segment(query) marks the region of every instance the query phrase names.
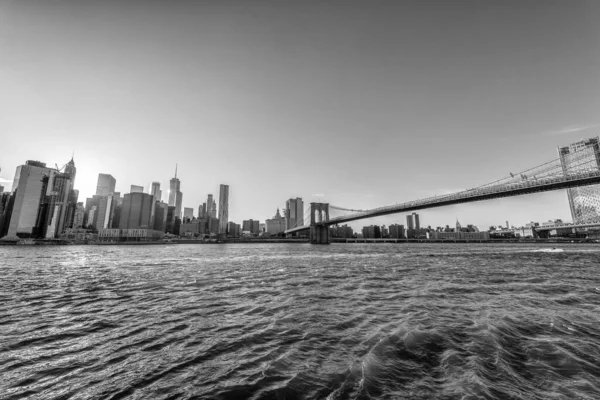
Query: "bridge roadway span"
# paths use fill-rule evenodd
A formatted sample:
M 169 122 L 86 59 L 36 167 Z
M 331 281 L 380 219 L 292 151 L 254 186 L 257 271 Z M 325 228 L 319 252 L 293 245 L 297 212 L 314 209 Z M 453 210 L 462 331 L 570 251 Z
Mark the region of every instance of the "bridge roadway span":
M 492 185 L 474 189 L 470 189 L 452 194 L 432 197 L 374 209 L 345 216 L 335 217 L 326 221 L 315 223 L 319 226 L 329 226 L 358 220 L 397 213 L 402 213 L 431 208 L 508 197 L 563 189 L 600 183 L 600 170 L 587 171 L 538 179 L 524 180 L 520 182 L 497 185 Z M 309 224 L 284 231 L 287 234 L 309 229 Z

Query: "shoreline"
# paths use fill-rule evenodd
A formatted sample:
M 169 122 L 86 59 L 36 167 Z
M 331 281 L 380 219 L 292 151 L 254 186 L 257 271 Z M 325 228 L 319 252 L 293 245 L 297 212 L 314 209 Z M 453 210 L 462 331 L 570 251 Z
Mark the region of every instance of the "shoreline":
M 45 241 L 41 240 L 34 243 L 21 243 L 14 241 L 0 241 L 0 246 L 25 246 L 29 247 L 34 246 L 129 246 L 152 245 L 167 245 L 190 244 L 204 245 L 215 244 L 223 245 L 228 244 L 253 244 L 276 243 L 289 243 L 310 244 L 310 239 L 264 239 L 242 240 L 229 240 L 209 241 L 189 239 L 173 239 L 169 241 L 111 242 L 104 242 L 84 243 L 57 241 Z M 600 244 L 600 240 L 594 239 L 532 239 L 528 240 L 512 239 L 490 239 L 484 240 L 462 239 L 388 239 L 339 239 L 333 238 L 329 244 L 402 244 L 419 243 L 452 244 L 487 244 L 494 243 L 535 244 L 539 243 L 554 244 Z

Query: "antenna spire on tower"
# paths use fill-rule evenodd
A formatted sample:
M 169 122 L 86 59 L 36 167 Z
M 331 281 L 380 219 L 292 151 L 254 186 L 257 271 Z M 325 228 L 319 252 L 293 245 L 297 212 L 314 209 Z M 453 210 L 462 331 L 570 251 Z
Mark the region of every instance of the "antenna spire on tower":
M 175 176 L 176 179 L 177 177 L 177 169 L 178 165 L 176 162 Z

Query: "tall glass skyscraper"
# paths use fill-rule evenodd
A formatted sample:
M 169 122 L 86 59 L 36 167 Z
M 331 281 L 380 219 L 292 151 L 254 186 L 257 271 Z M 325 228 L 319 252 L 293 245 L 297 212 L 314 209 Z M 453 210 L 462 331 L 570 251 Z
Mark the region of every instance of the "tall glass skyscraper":
M 151 194 L 155 197 L 155 201 L 162 201 L 162 192 L 160 189 L 160 183 L 158 182 L 153 182 L 152 181 L 150 194 Z
M 227 233 L 228 213 L 229 188 L 229 185 L 220 184 L 219 205 L 218 212 L 219 218 L 218 216 L 219 222 L 219 233 L 223 234 Z
M 116 180 L 112 175 L 100 173 L 98 176 L 98 180 L 97 184 L 96 195 L 101 196 L 112 196 L 115 190 Z
M 168 206 L 175 206 L 175 217 L 181 218 L 182 206 L 182 193 L 180 190 L 180 181 L 177 177 L 177 168 L 176 166 L 175 175 L 170 181 L 169 199 Z
M 45 163 L 37 161 L 27 161 L 25 165 L 18 166 L 13 183 L 14 203 L 7 235 L 11 238 L 19 237 L 24 238 L 54 238 L 62 234 L 72 221 L 69 215 L 76 202 L 76 192 L 73 188 L 76 171 L 74 162 L 72 159 L 65 167 L 64 173 L 52 168 L 47 168 Z
M 206 212 L 208 217 L 212 218 L 216 218 L 216 203 L 213 198 L 213 194 L 208 194 L 207 199 L 207 203 Z
M 25 165 L 18 166 L 16 170 L 15 177 L 13 181 L 12 191 L 15 198 L 10 223 L 7 234 L 7 237 L 13 238 L 20 237 L 24 238 L 29 237 L 38 237 L 40 225 L 40 208 L 47 190 L 48 180 L 51 170 L 50 168 L 46 168 L 46 164 L 35 161 L 27 161 Z
M 600 139 L 596 137 L 582 140 L 564 147 L 559 147 L 558 152 L 563 170 L 565 174 L 573 173 L 584 170 L 596 169 L 600 169 Z M 571 212 L 572 219 L 575 224 L 600 221 L 600 184 L 577 187 L 567 189 L 567 195 Z

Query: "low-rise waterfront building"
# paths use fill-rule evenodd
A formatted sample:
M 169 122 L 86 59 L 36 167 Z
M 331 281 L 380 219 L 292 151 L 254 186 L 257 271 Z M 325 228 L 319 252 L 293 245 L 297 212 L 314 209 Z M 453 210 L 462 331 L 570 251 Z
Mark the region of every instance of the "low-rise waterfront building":
M 489 232 L 437 232 L 432 230 L 426 233 L 427 239 L 438 240 L 489 240 L 490 236 Z
M 162 239 L 164 236 L 164 232 L 158 231 L 151 229 L 140 228 L 130 229 L 114 229 L 102 229 L 98 231 L 98 240 L 102 242 L 129 242 L 133 241 L 137 242 L 144 241 L 153 241 Z

